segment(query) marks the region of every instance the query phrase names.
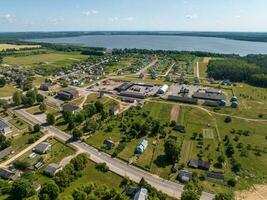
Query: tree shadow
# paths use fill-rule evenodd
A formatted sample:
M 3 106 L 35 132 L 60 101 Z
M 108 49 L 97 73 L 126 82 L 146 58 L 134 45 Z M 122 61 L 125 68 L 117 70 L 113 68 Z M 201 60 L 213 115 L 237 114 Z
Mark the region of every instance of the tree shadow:
M 165 155 L 160 155 L 154 160 L 154 164 L 156 164 L 158 168 L 159 167 L 163 168 L 169 165 L 171 165 L 171 164 Z

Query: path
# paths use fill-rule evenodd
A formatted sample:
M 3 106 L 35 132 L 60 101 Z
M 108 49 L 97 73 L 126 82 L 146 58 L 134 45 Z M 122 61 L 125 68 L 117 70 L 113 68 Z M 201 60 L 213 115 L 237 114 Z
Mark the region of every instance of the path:
M 177 122 L 179 115 L 180 107 L 177 103 L 177 105 L 173 105 L 172 108 L 171 112 L 170 121 L 174 121 Z
M 173 63 L 163 76 L 167 76 L 172 69 L 173 67 L 176 63 Z
M 145 67 L 141 69 L 141 70 L 136 73 L 136 75 L 138 75 L 142 73 L 144 73 L 144 75 L 148 68 L 149 68 L 155 65 L 158 61 L 158 59 L 156 59 L 153 61 Z

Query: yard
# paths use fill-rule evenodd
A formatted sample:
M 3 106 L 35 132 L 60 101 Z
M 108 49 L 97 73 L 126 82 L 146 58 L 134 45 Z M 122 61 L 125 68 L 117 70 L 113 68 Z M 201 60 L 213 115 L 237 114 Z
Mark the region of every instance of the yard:
M 14 85 L 9 84 L 7 85 L 3 86 L 5 87 L 0 87 L 0 98 L 3 97 L 7 97 L 12 96 L 14 92 L 18 90 Z

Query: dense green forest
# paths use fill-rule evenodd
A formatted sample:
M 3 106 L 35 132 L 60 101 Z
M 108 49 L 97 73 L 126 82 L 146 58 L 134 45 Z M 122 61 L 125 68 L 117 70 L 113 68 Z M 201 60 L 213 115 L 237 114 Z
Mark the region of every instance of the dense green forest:
M 229 58 L 221 60 L 211 60 L 208 66 L 207 72 L 208 72 L 209 77 L 213 77 L 213 78 L 221 80 L 224 79 L 228 79 L 235 82 L 246 82 L 254 85 L 263 87 L 267 87 L 267 62 L 266 64 L 267 59 L 267 55 L 248 55 L 248 56 L 241 58 Z

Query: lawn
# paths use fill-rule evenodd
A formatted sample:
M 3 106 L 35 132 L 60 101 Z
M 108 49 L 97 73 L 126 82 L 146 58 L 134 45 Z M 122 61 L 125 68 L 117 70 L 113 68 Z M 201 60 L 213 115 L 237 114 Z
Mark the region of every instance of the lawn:
M 15 117 L 16 118 L 12 118 L 10 121 L 9 119 L 9 123 L 16 127 L 16 128 L 20 130 L 25 130 L 23 131 L 27 130 L 27 129 L 29 125 L 28 123 L 27 123 L 23 120 L 17 117 Z
M 28 112 L 35 115 L 38 114 L 42 113 L 41 112 L 39 108 L 39 105 L 32 107 L 28 109 L 27 108 L 27 112 Z M 51 113 L 57 116 L 58 114 L 59 116 L 59 111 L 52 107 L 47 105 L 47 109 L 46 113 Z
M 0 98 L 3 97 L 7 97 L 12 96 L 14 92 L 18 90 L 14 85 L 8 84 L 10 85 L 5 85 L 4 87 L 0 87 Z

